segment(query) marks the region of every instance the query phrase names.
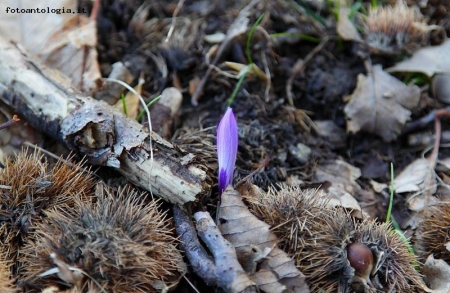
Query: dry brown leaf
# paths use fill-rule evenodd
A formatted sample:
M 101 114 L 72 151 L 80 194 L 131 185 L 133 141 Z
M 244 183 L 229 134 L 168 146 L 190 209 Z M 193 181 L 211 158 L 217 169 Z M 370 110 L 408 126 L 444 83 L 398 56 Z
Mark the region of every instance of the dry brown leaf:
M 229 187 L 222 195 L 219 214 L 219 218 L 222 223 L 219 227 L 224 237 L 235 247 L 238 259 L 244 268 L 249 274 L 251 280 L 255 282 L 261 290 L 268 293 L 291 292 L 305 293 L 310 291 L 305 281 L 305 277 L 295 266 L 294 260 L 288 257 L 286 253 L 277 248 L 278 239 L 274 234 L 270 232 L 270 226 L 256 218 L 248 209 L 242 200 L 240 193 Z
M 347 130 L 351 132 L 358 132 L 361 130 L 378 134 L 387 142 L 395 140 L 400 133 L 404 125 L 410 118 L 411 113 L 409 110 L 416 106 L 420 97 L 420 89 L 414 85 L 407 86 L 399 80 L 385 72 L 380 65 L 374 65 L 372 73 L 367 76 L 360 74 L 358 77 L 357 87 L 353 93 L 351 99 L 344 109 L 346 115 L 348 119 L 347 124 Z
M 373 190 L 377 193 L 381 193 L 384 189 L 389 188 L 388 184 L 384 183 L 380 183 L 374 180 L 370 179 L 369 182 Z
M 76 15 L 70 19 L 48 40 L 48 44 L 45 50 L 39 53 L 42 60 L 51 68 L 58 69 L 72 79 L 72 84 L 78 89 L 90 94 L 97 90 L 100 85 L 101 76 L 98 62 L 97 61 L 98 58 L 96 49 L 97 39 L 96 20 L 91 20 L 83 15 Z
M 350 9 L 346 7 L 342 7 L 339 11 L 339 17 L 337 25 L 337 32 L 339 35 L 343 40 L 361 42 L 362 40 L 361 36 L 360 35 L 356 29 L 353 23 L 349 20 Z
M 427 259 L 421 271 L 421 273 L 425 276 L 425 280 L 428 285 L 431 289 L 426 292 L 439 293 L 448 293 L 450 290 L 450 266 L 443 260 L 438 259 L 434 259 L 433 255 L 430 255 Z
M 8 8 L 13 9 L 17 8 L 22 9 L 42 8 L 43 9 L 61 9 L 63 8 L 77 11 L 77 1 L 71 0 L 51 1 L 53 0 L 21 0 L 20 2 L 14 1 L 0 1 L 0 11 L 2 11 L 2 17 L 0 17 L 0 35 L 15 42 L 19 43 L 26 47 L 32 53 L 37 54 L 41 52 L 46 46 L 47 41 L 58 29 L 64 22 L 74 15 L 71 13 L 16 13 L 6 12 Z
M 255 76 L 262 80 L 265 82 L 269 81 L 267 75 L 255 64 L 247 65 L 240 63 L 227 61 L 223 63 L 229 68 L 237 72 L 237 76 L 239 77 L 243 74 L 246 73 L 248 77 L 252 76 Z
M 357 200 L 351 195 L 358 194 L 361 188 L 355 180 L 361 176 L 361 170 L 353 166 L 342 160 L 338 159 L 333 161 L 327 162 L 317 167 L 314 173 L 314 180 L 318 182 L 323 182 L 327 181 L 331 183 L 331 186 L 325 186 L 320 189 L 333 196 L 330 201 L 330 204 L 334 206 L 340 206 L 352 210 L 362 210 Z
M 435 198 L 431 197 L 436 191 L 437 187 L 433 163 L 429 159 L 421 158 L 414 161 L 405 168 L 394 180 L 394 189 L 396 193 L 415 192 L 407 199 L 408 207 L 414 211 L 421 211 L 427 206 L 435 202 Z
M 99 88 L 101 77 L 96 50 L 97 40 L 96 22 L 81 14 L 77 14 L 77 4 L 75 0 L 56 1 L 43 0 L 39 1 L 23 0 L 18 6 L 8 4 L 8 1 L 0 3 L 0 9 L 4 12 L 8 8 L 30 9 L 34 8 L 60 10 L 60 14 L 50 12 L 44 13 L 6 13 L 0 20 L 0 34 L 6 38 L 21 43 L 28 50 L 40 56 L 43 61 L 51 68 L 60 70 L 72 79 L 72 85 L 78 89 L 90 94 Z
M 448 39 L 442 44 L 438 46 L 432 46 L 423 48 L 417 51 L 413 54 L 412 58 L 408 59 L 397 64 L 393 67 L 387 69 L 388 72 L 420 72 L 425 74 L 430 77 L 437 73 L 450 73 L 450 40 Z

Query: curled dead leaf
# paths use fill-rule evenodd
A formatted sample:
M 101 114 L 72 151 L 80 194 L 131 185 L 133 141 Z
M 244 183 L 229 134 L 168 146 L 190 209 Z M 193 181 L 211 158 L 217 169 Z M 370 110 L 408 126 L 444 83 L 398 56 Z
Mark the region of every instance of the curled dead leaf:
M 450 40 L 446 40 L 444 43 L 438 46 L 432 46 L 423 48 L 417 51 L 413 54 L 412 58 L 408 59 L 397 64 L 393 67 L 387 69 L 388 72 L 420 72 L 425 74 L 430 77 L 437 73 L 450 73 L 450 54 L 448 53 L 450 50 Z
M 421 271 L 422 274 L 425 275 L 425 280 L 428 285 L 431 289 L 426 292 L 439 293 L 448 293 L 450 289 L 450 266 L 443 260 L 434 258 L 432 254 L 427 259 Z
M 330 204 L 333 206 L 341 206 L 347 209 L 360 211 L 361 208 L 358 202 L 352 195 L 357 194 L 362 189 L 356 181 L 361 175 L 361 170 L 358 168 L 353 166 L 342 160 L 338 159 L 339 160 L 330 161 L 320 165 L 316 169 L 314 173 L 314 180 L 318 182 L 330 182 L 331 185 L 325 185 L 320 189 L 323 190 L 331 196 Z
M 363 40 L 362 39 L 356 28 L 349 18 L 350 10 L 351 12 L 350 8 L 345 7 L 341 7 L 339 11 L 339 17 L 337 25 L 337 32 L 339 35 L 343 40 L 360 42 Z
M 432 196 L 436 191 L 437 185 L 435 176 L 434 167 L 428 159 L 421 158 L 414 161 L 405 168 L 394 180 L 394 189 L 396 193 L 415 192 L 407 199 L 408 207 L 414 211 L 421 211 L 427 206 L 435 202 L 435 200 Z
M 284 252 L 277 247 L 278 239 L 270 230 L 270 226 L 257 218 L 251 213 L 243 202 L 240 193 L 229 187 L 222 195 L 222 199 L 219 214 L 219 218 L 222 223 L 219 227 L 224 237 L 235 247 L 237 256 L 240 263 L 245 265 L 248 271 L 251 280 L 255 282 L 261 290 L 268 293 L 291 292 L 305 293 L 309 291 L 304 275 L 296 268 L 294 261 Z

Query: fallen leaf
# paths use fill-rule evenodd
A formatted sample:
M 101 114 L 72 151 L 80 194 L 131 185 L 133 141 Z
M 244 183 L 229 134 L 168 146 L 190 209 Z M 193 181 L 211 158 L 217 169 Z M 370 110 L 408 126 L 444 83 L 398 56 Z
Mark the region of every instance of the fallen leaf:
M 371 178 L 369 182 L 372 188 L 375 192 L 380 193 L 385 189 L 389 188 L 388 184 L 382 183 L 380 183 L 374 180 L 373 181 Z
M 360 193 L 361 188 L 355 180 L 361 176 L 361 170 L 358 168 L 353 166 L 342 160 L 338 159 L 336 160 L 327 162 L 321 165 L 318 165 L 314 173 L 314 180 L 318 182 L 328 182 L 331 184 L 324 184 L 321 188 L 324 192 L 328 193 L 332 196 L 330 202 L 331 206 L 341 206 L 348 209 L 361 211 L 361 208 L 358 202 L 352 195 Z
M 267 293 L 295 292 L 302 293 L 309 292 L 304 276 L 296 267 L 293 259 L 289 258 L 285 252 L 277 248 L 278 239 L 270 230 L 270 226 L 257 218 L 251 213 L 243 202 L 240 193 L 229 187 L 222 195 L 219 215 L 219 219 L 222 224 L 219 227 L 224 238 L 226 239 L 235 247 L 237 256 L 239 261 L 249 275 L 250 279 L 256 283 L 261 290 Z
M 399 80 L 385 72 L 380 65 L 374 65 L 372 71 L 368 76 L 358 75 L 357 87 L 353 93 L 351 99 L 344 109 L 344 111 L 348 119 L 347 124 L 347 130 L 355 133 L 362 130 L 380 135 L 386 142 L 394 141 L 400 133 L 404 125 L 410 118 L 411 113 L 410 110 L 417 105 L 420 97 L 420 89 L 414 85 L 407 86 Z
M 361 36 L 360 35 L 356 29 L 353 23 L 349 20 L 350 9 L 346 7 L 341 7 L 341 9 L 339 9 L 339 17 L 337 25 L 337 32 L 339 35 L 343 40 L 361 42 L 362 40 Z
M 387 69 L 388 72 L 420 72 L 425 74 L 430 77 L 437 73 L 450 73 L 450 41 L 448 38 L 444 43 L 438 46 L 432 46 L 423 48 L 417 51 L 413 54 L 412 58 L 408 59 L 397 64 L 393 67 Z
M 354 192 L 360 187 L 355 188 L 355 180 L 361 177 L 361 171 L 360 169 L 349 164 L 343 160 L 338 159 L 329 161 L 317 166 L 314 173 L 314 180 L 319 182 L 323 182 L 327 181 L 336 184 L 342 184 L 346 186 L 346 191 L 350 192 Z
M 18 6 L 16 2 L 0 1 L 0 10 L 13 9 L 30 9 L 51 10 L 50 12 L 30 13 L 6 13 L 0 20 L 0 35 L 21 44 L 29 51 L 39 56 L 49 67 L 60 70 L 72 79 L 72 85 L 76 88 L 90 94 L 99 88 L 101 77 L 96 50 L 97 38 L 96 21 L 90 19 L 85 15 L 86 11 L 78 11 L 77 1 L 73 0 L 56 1 L 42 0 L 38 1 L 22 0 Z
M 450 267 L 444 260 L 438 259 L 434 259 L 433 255 L 430 255 L 427 259 L 421 271 L 421 272 L 425 277 L 425 281 L 431 290 L 426 292 L 441 293 L 448 293 L 450 290 Z
M 414 194 L 410 195 L 407 200 L 408 206 L 412 211 L 421 211 L 427 206 L 435 202 L 437 199 L 431 197 L 436 191 L 437 186 L 436 181 L 433 164 L 427 159 L 423 158 L 419 158 L 407 166 L 394 180 L 394 189 L 396 193 L 414 192 Z
M 100 86 L 101 76 L 98 61 L 98 57 L 96 49 L 97 41 L 97 37 L 96 22 L 83 15 L 75 15 L 74 17 L 66 21 L 62 27 L 49 38 L 45 49 L 38 54 L 45 63 L 51 68 L 58 69 L 72 79 L 73 86 L 82 91 L 90 94 L 97 90 Z
M 54 1 L 48 0 L 21 0 L 20 2 L 14 1 L 0 1 L 0 11 L 2 11 L 2 16 L 0 19 L 0 35 L 5 38 L 21 44 L 34 54 L 40 53 L 46 46 L 47 40 L 61 27 L 64 22 L 73 17 L 73 13 L 15 13 L 7 12 L 7 9 L 28 9 L 37 8 L 46 10 L 47 8 L 62 11 L 63 8 L 77 11 L 77 1 L 71 0 Z
M 330 145 L 332 148 L 336 148 L 343 147 L 346 145 L 346 135 L 345 130 L 336 125 L 334 121 L 333 120 L 329 120 L 317 121 L 318 120 L 314 121 L 314 125 L 315 123 L 317 133 L 321 136 L 326 138 L 330 141 Z
M 265 82 L 269 81 L 267 76 L 256 64 L 252 63 L 251 65 L 247 65 L 240 63 L 226 61 L 224 64 L 231 69 L 239 73 L 236 75 L 239 77 L 243 75 L 243 74 L 247 74 L 247 76 L 255 76 L 262 80 Z

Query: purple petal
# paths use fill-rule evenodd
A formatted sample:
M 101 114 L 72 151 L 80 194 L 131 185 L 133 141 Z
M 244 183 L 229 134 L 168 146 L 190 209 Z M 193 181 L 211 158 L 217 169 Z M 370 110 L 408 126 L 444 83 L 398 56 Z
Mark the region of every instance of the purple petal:
M 232 109 L 228 108 L 224 116 L 221 120 L 218 126 L 217 131 L 217 151 L 218 155 L 219 175 L 219 193 L 226 189 L 228 185 L 232 184 L 234 170 L 237 153 L 238 143 L 238 130 L 236 120 L 233 113 Z

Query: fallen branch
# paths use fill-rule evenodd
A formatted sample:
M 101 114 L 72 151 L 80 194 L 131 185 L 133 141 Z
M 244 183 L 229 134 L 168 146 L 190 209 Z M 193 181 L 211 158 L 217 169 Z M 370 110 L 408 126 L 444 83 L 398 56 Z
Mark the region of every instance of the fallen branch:
M 69 80 L 59 72 L 47 68 L 25 52 L 18 46 L 0 38 L 0 96 L 5 103 L 37 129 L 61 141 L 71 149 L 84 156 L 94 165 L 108 166 L 118 171 L 135 184 L 173 203 L 182 204 L 198 200 L 209 192 L 212 181 L 204 166 L 191 154 L 183 152 L 154 133 L 148 134 L 141 124 L 126 117 L 105 103 L 82 95 L 72 88 Z M 153 143 L 154 161 L 150 160 L 150 138 Z
M 238 293 L 243 292 L 257 292 L 255 283 L 251 281 L 247 274 L 237 260 L 236 252 L 232 245 L 226 240 L 222 236 L 216 225 L 207 212 L 197 212 L 194 216 L 197 222 L 197 230 L 200 237 L 212 253 L 213 257 L 210 256 L 202 246 L 197 237 L 197 233 L 194 226 L 185 212 L 181 210 L 178 206 L 174 205 L 173 212 L 177 235 L 179 236 L 182 243 L 182 247 L 185 252 L 194 271 L 198 275 L 209 285 L 219 286 L 226 292 L 234 292 Z

